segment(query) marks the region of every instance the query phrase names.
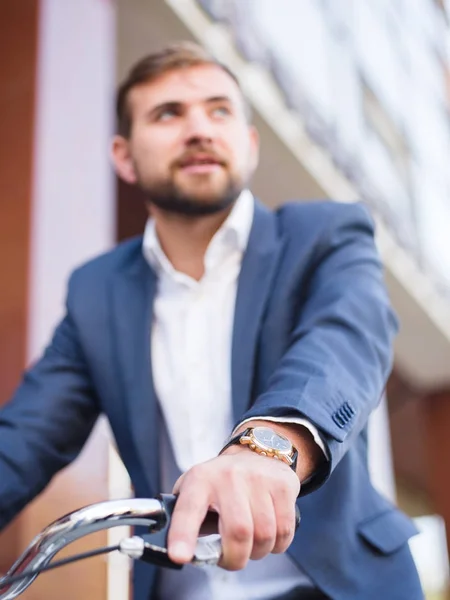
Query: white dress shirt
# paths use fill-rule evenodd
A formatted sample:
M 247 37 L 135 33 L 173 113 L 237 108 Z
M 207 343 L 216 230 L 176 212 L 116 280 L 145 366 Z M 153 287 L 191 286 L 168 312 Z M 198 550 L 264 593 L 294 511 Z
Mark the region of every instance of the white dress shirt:
M 177 477 L 195 465 L 217 456 L 231 432 L 233 424 L 231 392 L 231 344 L 238 276 L 253 220 L 254 200 L 250 192 L 246 190 L 241 194 L 227 219 L 211 240 L 205 255 L 203 276 L 199 282 L 175 269 L 160 247 L 153 220 L 149 219 L 145 229 L 143 244 L 143 254 L 159 277 L 154 305 L 151 341 L 153 379 L 162 417 L 161 458 L 162 491 L 170 492 Z M 237 572 L 228 572 L 216 567 L 201 569 L 189 566 L 180 571 L 167 570 L 161 573 L 159 592 L 162 599 L 179 600 L 240 600 L 265 600 L 286 592 L 298 585 L 307 585 L 309 581 L 288 556 L 272 554 L 259 561 L 250 561 L 246 568 Z M 316 428 L 304 419 L 271 419 L 272 421 L 297 423 L 308 427 L 324 453 L 325 448 Z

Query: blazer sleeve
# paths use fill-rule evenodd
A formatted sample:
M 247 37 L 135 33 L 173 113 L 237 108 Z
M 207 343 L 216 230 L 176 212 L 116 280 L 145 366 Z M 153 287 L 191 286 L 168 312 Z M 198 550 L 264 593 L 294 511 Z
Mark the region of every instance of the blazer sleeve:
M 332 224 L 322 236 L 311 256 L 311 274 L 305 300 L 298 312 L 287 349 L 269 381 L 268 388 L 255 402 L 241 420 L 258 416 L 294 416 L 306 418 L 318 428 L 327 447 L 329 460 L 307 491 L 311 491 L 326 480 L 366 425 L 370 414 L 379 403 L 392 363 L 392 341 L 397 329 L 397 321 L 390 304 L 383 279 L 382 266 L 375 247 L 373 224 L 365 208 L 358 204 L 336 206 L 331 220 Z M 323 214 L 323 219 L 329 219 L 330 215 Z
M 55 331 L 53 339 L 40 360 L 25 373 L 23 379 L 14 396 L 0 412 L 0 527 L 4 526 L 30 501 L 46 486 L 56 472 L 76 458 L 92 429 L 99 412 L 97 399 L 84 357 L 78 342 L 76 329 L 70 314 L 69 300 L 66 315 Z

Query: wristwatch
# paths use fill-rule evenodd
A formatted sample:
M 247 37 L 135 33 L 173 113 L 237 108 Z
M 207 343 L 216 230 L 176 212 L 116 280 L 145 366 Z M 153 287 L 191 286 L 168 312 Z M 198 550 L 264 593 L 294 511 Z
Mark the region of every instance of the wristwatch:
M 249 449 L 263 456 L 266 456 L 283 461 L 296 471 L 298 455 L 298 451 L 293 445 L 288 438 L 279 434 L 269 427 L 258 426 L 258 427 L 250 427 L 230 439 L 221 451 L 220 454 L 224 452 L 229 446 L 239 444 L 248 445 Z

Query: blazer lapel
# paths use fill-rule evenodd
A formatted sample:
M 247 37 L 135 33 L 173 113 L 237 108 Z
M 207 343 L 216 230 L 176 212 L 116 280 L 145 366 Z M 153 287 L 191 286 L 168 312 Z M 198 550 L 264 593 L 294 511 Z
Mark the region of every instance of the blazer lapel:
M 255 211 L 253 223 L 238 282 L 232 343 L 232 391 L 234 418 L 237 422 L 250 405 L 254 370 L 254 365 L 258 334 L 265 308 L 270 292 L 282 246 L 282 240 L 278 237 L 275 215 L 259 203 L 255 201 Z
M 157 491 L 159 478 L 158 443 L 158 418 L 157 401 L 152 379 L 151 360 L 151 330 L 153 301 L 156 289 L 156 277 L 140 252 L 132 264 L 115 275 L 112 291 L 113 315 L 112 321 L 115 332 L 115 344 L 123 387 L 124 399 L 128 413 L 133 440 L 147 481 L 152 491 Z
M 157 400 L 152 378 L 151 361 L 151 328 L 153 313 L 153 302 L 156 290 L 156 276 L 146 262 L 139 248 L 139 253 L 129 265 L 114 276 L 112 287 L 112 323 L 120 373 L 123 383 L 123 392 L 134 442 L 145 476 L 152 492 L 158 491 L 159 481 L 158 414 Z M 239 419 L 250 404 L 258 333 L 274 277 L 282 246 L 276 230 L 276 219 L 273 213 L 256 202 L 254 219 L 238 282 L 232 342 L 231 368 L 233 409 L 235 420 Z

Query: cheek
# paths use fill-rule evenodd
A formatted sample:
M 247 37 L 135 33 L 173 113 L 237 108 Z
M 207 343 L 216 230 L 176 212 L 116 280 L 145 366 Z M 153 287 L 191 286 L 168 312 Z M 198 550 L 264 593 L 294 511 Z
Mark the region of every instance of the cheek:
M 133 148 L 135 155 L 142 157 L 154 154 L 155 145 L 155 141 L 153 137 L 149 137 L 141 135 L 136 137 L 134 141 Z
M 158 140 L 153 135 L 151 139 L 142 136 L 135 139 L 132 150 L 133 156 L 135 163 L 141 171 L 153 173 L 160 172 L 167 170 L 171 160 L 170 148 L 167 147 L 167 141 L 165 144 L 163 140 Z
M 240 170 L 245 170 L 251 166 L 254 161 L 253 157 L 252 148 L 247 137 L 239 136 L 233 140 L 233 145 L 231 146 L 233 149 L 233 160 L 234 166 Z

